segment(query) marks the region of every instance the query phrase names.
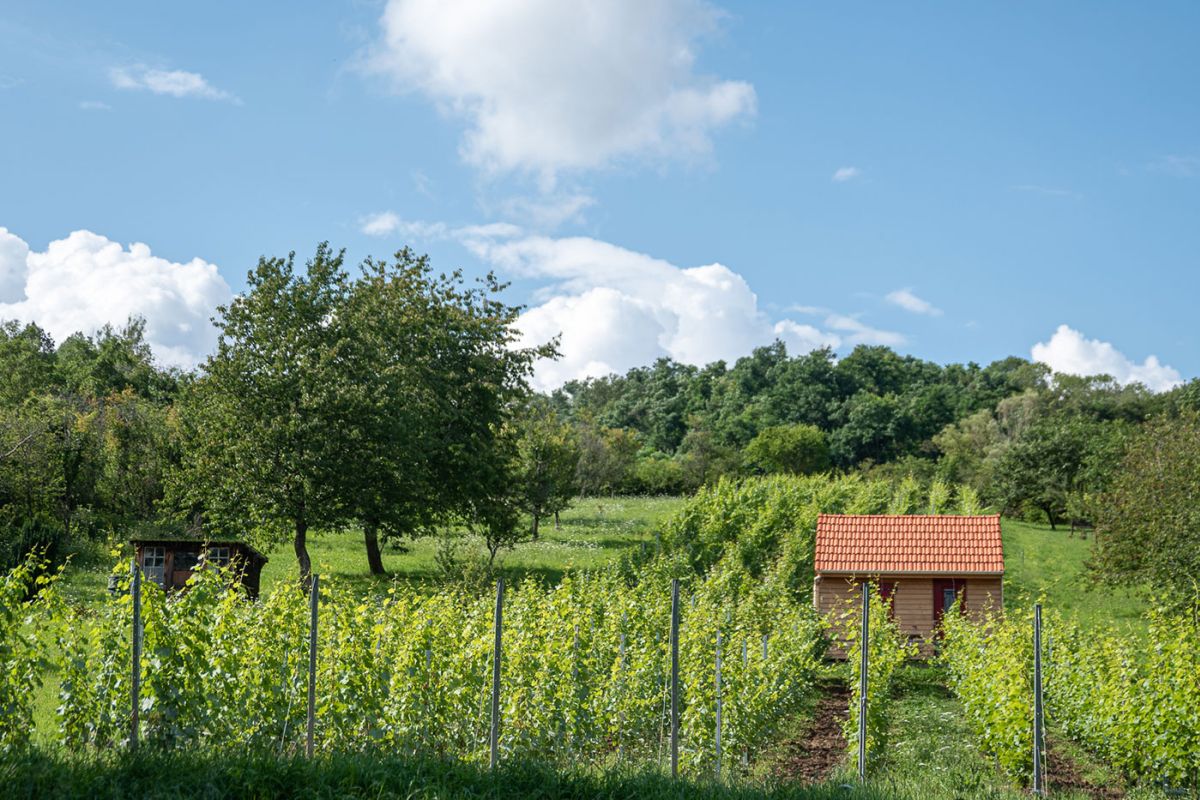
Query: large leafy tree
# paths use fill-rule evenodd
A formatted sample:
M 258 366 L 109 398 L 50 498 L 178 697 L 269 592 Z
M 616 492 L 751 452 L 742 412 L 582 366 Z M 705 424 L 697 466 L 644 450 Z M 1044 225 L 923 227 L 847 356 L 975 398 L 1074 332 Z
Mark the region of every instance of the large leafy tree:
M 1098 579 L 1114 584 L 1143 587 L 1175 605 L 1189 607 L 1193 614 L 1200 613 L 1200 432 L 1200 415 L 1186 411 L 1181 417 L 1151 420 L 1131 438 L 1118 471 L 1099 504 L 1092 571 Z
M 58 389 L 59 381 L 55 366 L 54 344 L 50 336 L 38 326 L 31 323 L 23 326 L 15 321 L 0 322 L 0 406 L 13 406 L 33 395 Z
M 797 424 L 796 425 L 776 426 L 765 428 L 746 446 L 745 455 L 747 466 L 756 471 L 766 473 L 809 474 L 829 469 L 830 465 L 829 446 L 824 432 L 813 425 Z
M 516 445 L 516 474 L 518 506 L 531 517 L 531 533 L 533 540 L 538 538 L 540 520 L 551 515 L 556 516 L 567 507 L 578 492 L 576 472 L 580 459 L 580 450 L 572 427 L 559 420 L 556 414 L 544 403 L 532 402 L 518 418 L 515 425 Z
M 511 445 L 501 434 L 513 407 L 529 393 L 527 383 L 535 358 L 554 355 L 553 347 L 518 348 L 514 326 L 520 308 L 505 304 L 497 297 L 504 287 L 489 275 L 477 286 L 466 286 L 460 273 L 434 275 L 427 259 L 405 248 L 390 261 L 366 260 L 338 315 L 341 381 L 346 405 L 338 425 L 347 439 L 354 441 L 356 467 L 336 477 L 342 509 L 363 527 L 369 567 L 375 575 L 383 572 L 378 538 L 409 536 L 429 529 L 452 515 L 483 528 L 490 542 L 510 542 L 516 515 L 502 510 L 510 483 Z
M 310 582 L 311 564 L 306 542 L 310 529 L 336 526 L 346 521 L 340 482 L 347 472 L 361 468 L 350 412 L 354 406 L 344 384 L 344 330 L 336 321 L 349 292 L 349 280 L 343 269 L 343 254 L 322 243 L 303 271 L 296 270 L 294 253 L 285 258 L 262 258 L 247 277 L 247 291 L 218 310 L 218 350 L 203 364 L 203 374 L 183 396 L 184 454 L 171 488 L 177 504 L 202 513 L 207 524 L 218 531 L 247 535 L 265 546 L 291 537 L 303 586 Z

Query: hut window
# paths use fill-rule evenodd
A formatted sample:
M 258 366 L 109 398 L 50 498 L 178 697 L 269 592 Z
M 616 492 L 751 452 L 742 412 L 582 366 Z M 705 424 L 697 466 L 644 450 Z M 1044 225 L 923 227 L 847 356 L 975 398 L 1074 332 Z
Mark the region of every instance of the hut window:
M 230 561 L 230 548 L 225 545 L 220 547 L 209 547 L 206 553 L 206 560 L 213 565 L 220 567 L 224 567 L 228 565 Z
M 942 591 L 942 606 L 943 612 L 950 610 L 957 598 L 957 594 L 953 588 L 944 588 Z
M 144 547 L 142 564 L 144 573 L 147 579 L 152 580 L 160 586 L 164 586 L 165 582 L 164 570 L 165 564 L 165 548 L 158 546 Z
M 198 561 L 198 554 L 186 551 L 180 551 L 175 553 L 173 561 L 173 566 L 175 571 L 193 571 Z

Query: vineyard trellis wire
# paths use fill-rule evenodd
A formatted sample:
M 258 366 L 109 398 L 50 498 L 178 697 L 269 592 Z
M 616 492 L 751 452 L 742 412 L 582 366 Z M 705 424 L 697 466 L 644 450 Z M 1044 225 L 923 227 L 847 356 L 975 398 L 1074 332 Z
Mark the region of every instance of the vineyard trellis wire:
M 1200 790 L 1200 623 L 1188 616 L 1159 610 L 1149 612 L 1146 638 L 1124 635 L 1110 628 L 1083 630 L 1078 623 L 1056 614 L 1047 614 L 1042 657 L 1046 720 L 1101 758 L 1131 781 L 1181 789 Z M 1010 616 L 989 615 L 977 623 L 949 613 L 943 620 L 942 660 L 948 669 L 951 687 L 960 700 L 982 746 L 1016 780 L 1026 784 L 1035 773 L 1036 688 L 1034 684 L 1035 657 L 1030 614 Z M 1038 741 L 1039 756 L 1045 745 Z
M 378 747 L 401 752 L 448 755 L 486 764 L 490 749 L 490 706 L 494 703 L 504 724 L 497 745 L 500 757 L 592 762 L 661 763 L 661 746 L 671 724 L 661 705 L 668 663 L 669 587 L 674 567 L 666 558 L 650 562 L 632 582 L 616 570 L 569 574 L 555 588 L 528 581 L 505 592 L 503 638 L 503 691 L 497 696 L 492 687 L 494 610 L 488 597 L 456 589 L 425 589 L 397 584 L 380 596 L 360 595 L 325 579 L 316 585 L 320 636 L 310 640 L 310 604 L 293 586 L 281 586 L 251 603 L 216 569 L 198 570 L 185 592 L 167 596 L 151 581 L 143 583 L 138 734 L 144 747 L 186 746 L 293 753 L 307 750 L 309 647 L 315 652 L 313 746 L 316 751 Z M 680 604 L 679 663 L 679 762 L 681 772 L 711 774 L 716 767 L 716 641 L 741 642 L 747 658 L 723 660 L 721 678 L 721 748 L 754 753 L 777 733 L 780 721 L 800 707 L 811 688 L 821 646 L 821 625 L 810 606 L 723 566 L 685 582 L 689 600 Z M 130 746 L 132 596 L 128 576 L 121 577 L 118 594 L 85 613 L 56 598 L 52 586 L 30 612 L 57 642 L 60 695 L 57 738 L 73 752 Z M 768 651 L 747 645 L 760 640 L 773 642 Z

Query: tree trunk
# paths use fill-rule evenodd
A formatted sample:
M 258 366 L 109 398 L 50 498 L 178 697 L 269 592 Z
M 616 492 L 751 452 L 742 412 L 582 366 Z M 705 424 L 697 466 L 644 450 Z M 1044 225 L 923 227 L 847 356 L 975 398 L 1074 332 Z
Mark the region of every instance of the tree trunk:
M 538 540 L 539 530 L 539 516 L 535 513 L 532 517 L 532 524 L 531 526 L 532 538 L 535 542 Z
M 300 576 L 300 585 L 303 592 L 308 593 L 311 588 L 311 561 L 306 547 L 307 523 L 304 519 L 297 519 L 295 523 L 294 550 L 298 561 Z
M 375 523 L 367 522 L 363 525 L 366 550 L 370 574 L 380 576 L 386 574 L 382 561 L 378 538 L 378 529 Z
M 1042 507 L 1047 516 L 1052 531 L 1056 531 L 1056 518 L 1052 506 L 1048 505 Z
M 555 530 L 561 530 L 560 519 L 560 515 L 558 510 L 554 510 L 554 526 Z

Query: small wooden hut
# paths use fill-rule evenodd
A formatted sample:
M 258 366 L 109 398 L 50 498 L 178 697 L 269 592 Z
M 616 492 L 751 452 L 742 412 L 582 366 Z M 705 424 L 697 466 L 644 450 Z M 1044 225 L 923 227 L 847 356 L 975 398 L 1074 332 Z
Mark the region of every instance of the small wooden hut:
M 936 629 L 944 613 L 959 600 L 961 612 L 977 618 L 987 611 L 1002 610 L 1004 559 L 999 516 L 844 515 L 823 514 L 818 517 L 815 553 L 814 605 L 824 615 L 836 614 L 859 600 L 863 581 L 873 582 L 891 605 L 891 615 L 911 641 L 918 642 L 922 655 L 933 655 Z M 837 629 L 829 655 L 836 658 L 845 657 Z
M 239 570 L 241 581 L 252 599 L 259 595 L 261 571 L 268 559 L 259 551 L 244 542 L 155 539 L 136 539 L 131 542 L 135 549 L 135 558 L 147 580 L 151 580 L 167 591 L 176 591 L 183 587 L 201 562 L 218 567 L 228 567 L 232 565 Z

